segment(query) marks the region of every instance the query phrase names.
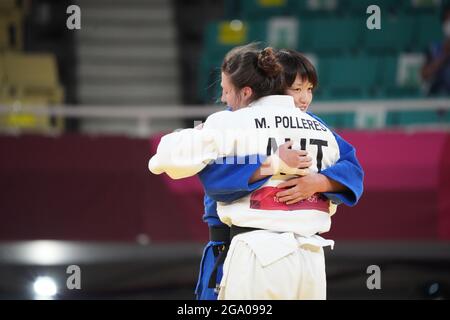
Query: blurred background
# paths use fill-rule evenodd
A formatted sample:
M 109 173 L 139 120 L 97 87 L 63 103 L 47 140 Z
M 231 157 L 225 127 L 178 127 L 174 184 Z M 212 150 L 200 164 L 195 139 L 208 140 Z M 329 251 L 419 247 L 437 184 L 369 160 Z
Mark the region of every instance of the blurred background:
M 225 53 L 232 47 L 254 41 L 279 48 L 297 49 L 309 57 L 318 70 L 319 82 L 310 110 L 318 115 L 355 147 L 366 174 L 364 194 L 356 208 L 340 207 L 327 237 L 336 240 L 335 250 L 327 252 L 328 298 L 333 299 L 449 299 L 450 295 L 450 18 L 449 1 L 439 0 L 146 0 L 0 0 L 0 299 L 192 299 L 203 246 L 207 242 L 208 229 L 201 219 L 203 212 L 203 190 L 197 178 L 175 181 L 148 173 L 147 162 L 154 152 L 162 134 L 181 127 L 192 127 L 195 120 L 203 120 L 210 114 L 224 108 L 216 103 L 220 95 L 220 65 Z M 367 289 L 368 266 L 377 265 L 381 271 L 381 290 Z M 367 22 L 374 12 L 366 13 L 369 5 L 378 5 L 382 29 L 368 29 Z M 69 289 L 66 284 L 73 280 L 73 265 L 79 266 L 80 289 Z

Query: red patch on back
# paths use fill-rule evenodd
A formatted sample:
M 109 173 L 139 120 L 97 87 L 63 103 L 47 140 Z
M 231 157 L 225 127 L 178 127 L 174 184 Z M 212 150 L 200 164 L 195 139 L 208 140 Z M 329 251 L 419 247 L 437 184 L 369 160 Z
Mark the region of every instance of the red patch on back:
M 269 210 L 281 210 L 285 211 L 300 210 L 317 210 L 329 213 L 329 200 L 321 194 L 317 193 L 309 198 L 290 205 L 278 201 L 276 194 L 282 190 L 275 187 L 264 187 L 259 189 L 252 193 L 250 200 L 250 208 L 254 209 Z

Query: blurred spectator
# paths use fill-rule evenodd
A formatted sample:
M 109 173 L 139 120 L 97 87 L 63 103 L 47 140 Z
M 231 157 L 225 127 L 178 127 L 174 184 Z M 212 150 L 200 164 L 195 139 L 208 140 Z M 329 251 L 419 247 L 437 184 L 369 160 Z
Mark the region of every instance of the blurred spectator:
M 450 6 L 446 6 L 443 11 L 442 16 L 443 37 L 442 41 L 432 43 L 427 50 L 426 55 L 426 61 L 422 69 L 422 79 L 429 83 L 428 95 L 450 95 Z

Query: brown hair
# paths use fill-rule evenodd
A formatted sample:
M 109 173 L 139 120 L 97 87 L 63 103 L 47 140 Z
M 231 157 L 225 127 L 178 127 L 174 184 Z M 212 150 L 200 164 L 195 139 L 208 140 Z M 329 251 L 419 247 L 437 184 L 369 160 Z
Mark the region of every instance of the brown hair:
M 277 60 L 282 64 L 284 71 L 284 77 L 287 88 L 291 86 L 294 82 L 298 74 L 302 80 L 308 80 L 313 86 L 315 90 L 318 84 L 318 80 L 317 73 L 315 68 L 312 64 L 305 56 L 298 52 L 293 50 L 288 49 L 279 50 L 276 54 Z
M 228 52 L 223 61 L 221 70 L 229 76 L 233 85 L 239 90 L 247 86 L 251 88 L 253 92 L 251 98 L 251 102 L 265 96 L 283 94 L 285 85 L 284 80 L 283 67 L 278 61 L 275 52 L 272 48 L 268 47 L 259 51 L 257 43 L 252 43 L 244 46 L 237 47 Z

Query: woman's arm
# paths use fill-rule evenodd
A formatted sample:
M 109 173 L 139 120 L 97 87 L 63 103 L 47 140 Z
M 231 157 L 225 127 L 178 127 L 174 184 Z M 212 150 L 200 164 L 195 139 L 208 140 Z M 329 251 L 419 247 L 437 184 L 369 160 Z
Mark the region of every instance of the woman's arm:
M 247 195 L 260 187 L 270 178 L 273 173 L 277 173 L 278 168 L 269 165 L 274 162 L 272 156 L 268 157 L 264 155 L 250 155 L 241 157 L 236 156 L 223 158 L 210 164 L 199 173 L 199 177 L 204 187 L 206 194 L 211 198 L 217 201 L 226 202 L 234 201 L 242 197 Z M 305 168 L 311 166 L 311 158 L 304 156 L 298 156 L 299 152 L 295 150 L 289 149 L 292 143 L 288 142 L 279 147 L 279 156 L 285 164 Z M 286 170 L 293 170 L 298 173 L 302 171 L 295 168 L 283 168 Z M 303 150 L 300 154 L 304 154 Z
M 337 204 L 343 203 L 347 205 L 352 206 L 356 204 L 361 196 L 363 191 L 363 184 L 364 172 L 356 156 L 356 151 L 354 147 L 335 133 L 333 132 L 339 147 L 340 155 L 338 162 L 332 166 L 323 170 L 319 173 L 308 176 L 291 179 L 278 185 L 279 188 L 290 188 L 282 191 L 277 194 L 278 200 L 289 204 L 298 202 L 305 199 L 318 192 L 324 193 L 328 198 Z M 310 115 L 326 126 L 322 120 L 311 113 Z

